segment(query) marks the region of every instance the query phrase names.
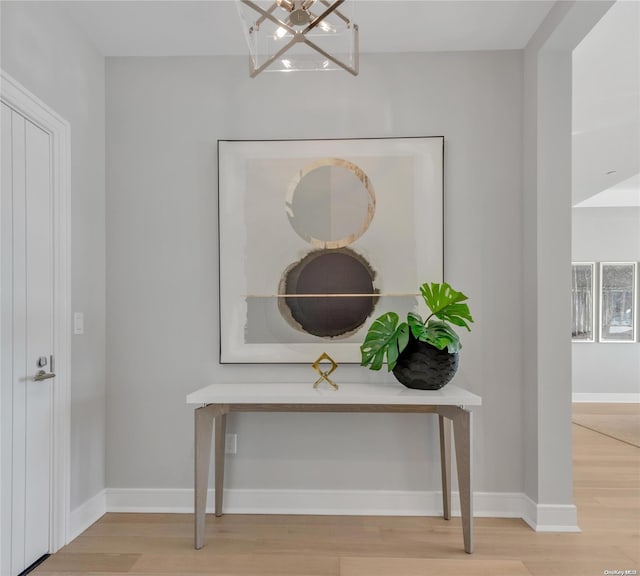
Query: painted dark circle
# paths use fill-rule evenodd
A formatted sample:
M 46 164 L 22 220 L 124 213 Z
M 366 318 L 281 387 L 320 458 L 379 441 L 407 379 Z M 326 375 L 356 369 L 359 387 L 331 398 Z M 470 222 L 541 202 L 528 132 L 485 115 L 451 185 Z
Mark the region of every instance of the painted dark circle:
M 373 282 L 375 274 L 364 258 L 348 249 L 314 251 L 286 271 L 283 280 L 285 294 L 365 294 L 369 295 L 377 293 Z M 373 311 L 378 297 L 374 296 L 340 296 L 284 298 L 284 307 L 280 307 L 284 317 L 297 328 L 312 335 L 330 338 L 347 336 L 361 326 Z

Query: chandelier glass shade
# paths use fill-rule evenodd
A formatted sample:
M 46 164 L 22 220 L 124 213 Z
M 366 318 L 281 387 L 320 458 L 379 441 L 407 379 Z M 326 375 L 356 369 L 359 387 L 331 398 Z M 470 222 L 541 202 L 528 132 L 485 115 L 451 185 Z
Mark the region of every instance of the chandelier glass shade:
M 353 20 L 354 0 L 236 0 L 250 54 L 250 76 L 255 78 L 261 71 L 345 70 L 354 75 L 358 75 L 358 27 Z

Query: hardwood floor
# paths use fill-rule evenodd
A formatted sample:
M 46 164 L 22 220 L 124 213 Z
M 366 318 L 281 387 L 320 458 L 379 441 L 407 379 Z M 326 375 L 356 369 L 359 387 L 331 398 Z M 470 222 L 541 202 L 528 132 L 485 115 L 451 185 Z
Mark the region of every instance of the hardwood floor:
M 47 560 L 32 573 L 46 576 L 115 575 L 160 576 L 174 575 L 261 576 L 413 576 L 437 575 L 512 576 L 526 575 L 599 576 L 636 570 L 640 575 L 640 449 L 574 424 L 574 492 L 582 533 L 534 533 L 522 520 L 477 518 L 475 529 L 475 553 L 469 556 L 463 552 L 460 518 L 445 521 L 440 518 L 400 517 L 258 516 L 228 515 L 218 519 L 208 515 L 205 549 L 193 550 L 193 515 L 141 514 L 107 514 L 68 546 Z
M 573 423 L 585 427 L 640 448 L 640 404 L 618 404 L 614 403 L 604 404 L 573 403 Z

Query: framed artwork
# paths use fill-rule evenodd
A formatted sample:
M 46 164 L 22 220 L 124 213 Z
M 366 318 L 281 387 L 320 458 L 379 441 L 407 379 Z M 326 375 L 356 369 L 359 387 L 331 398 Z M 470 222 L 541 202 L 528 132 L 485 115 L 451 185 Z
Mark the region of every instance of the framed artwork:
M 637 271 L 636 262 L 600 262 L 600 342 L 636 342 L 636 337 Z
M 572 340 L 576 342 L 595 342 L 595 308 L 594 304 L 595 290 L 595 263 L 572 263 Z
M 340 363 L 360 363 L 360 347 L 371 321 L 388 310 L 409 311 L 417 308 L 420 284 L 443 281 L 443 137 L 418 137 L 408 138 L 306 140 L 218 141 L 220 286 L 220 362 L 225 363 L 311 363 L 324 352 Z

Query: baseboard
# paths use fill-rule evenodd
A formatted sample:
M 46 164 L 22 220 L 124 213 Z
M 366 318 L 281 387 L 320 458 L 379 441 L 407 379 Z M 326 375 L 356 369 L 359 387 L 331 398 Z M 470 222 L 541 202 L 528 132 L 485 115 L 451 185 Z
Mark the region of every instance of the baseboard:
M 420 516 L 438 516 L 442 514 L 442 496 L 440 491 L 389 491 L 329 490 L 249 490 L 225 489 L 224 513 L 251 514 L 371 515 Z M 550 530 L 552 524 L 558 527 L 556 531 L 576 531 L 575 507 L 537 507 L 523 493 L 497 493 L 475 492 L 474 497 L 474 517 L 522 518 L 536 530 Z M 108 512 L 183 513 L 194 513 L 193 489 L 106 489 L 106 506 Z M 452 493 L 452 516 L 460 516 L 459 494 Z M 213 513 L 214 491 L 209 490 L 207 511 Z M 569 514 L 565 508 L 573 509 L 573 515 Z
M 72 541 L 106 513 L 107 508 L 106 503 L 107 501 L 106 490 L 103 490 L 76 508 L 71 512 L 66 544 Z
M 360 515 L 437 516 L 442 515 L 442 496 L 440 491 L 411 491 L 287 490 L 250 490 L 226 489 L 225 493 L 224 512 L 234 514 Z M 107 512 L 166 513 L 193 513 L 194 507 L 193 489 L 106 489 L 97 494 L 71 512 L 67 544 L 73 540 Z M 575 505 L 551 505 L 537 504 L 523 493 L 497 493 L 475 492 L 474 497 L 474 517 L 521 518 L 534 530 L 540 532 L 580 532 L 577 523 L 577 511 Z M 459 495 L 453 492 L 451 504 L 453 516 L 460 516 Z M 207 511 L 213 513 L 214 491 L 209 489 Z
M 522 518 L 531 528 L 537 532 L 580 532 L 577 522 L 577 510 L 575 505 L 553 505 L 537 504 L 527 496 L 522 493 L 523 503 L 523 513 Z
M 442 497 L 439 491 L 422 491 L 418 492 L 398 491 L 334 490 L 257 490 L 225 489 L 223 509 L 225 513 L 248 514 L 370 515 L 429 516 L 442 514 Z M 194 508 L 193 489 L 107 489 L 107 512 L 131 512 L 192 513 Z M 520 495 L 475 493 L 475 516 L 521 517 L 515 503 Z M 460 515 L 458 494 L 452 493 L 452 515 Z M 209 490 L 207 512 L 213 512 L 214 490 Z
M 572 400 L 575 403 L 640 403 L 640 393 L 573 393 Z

